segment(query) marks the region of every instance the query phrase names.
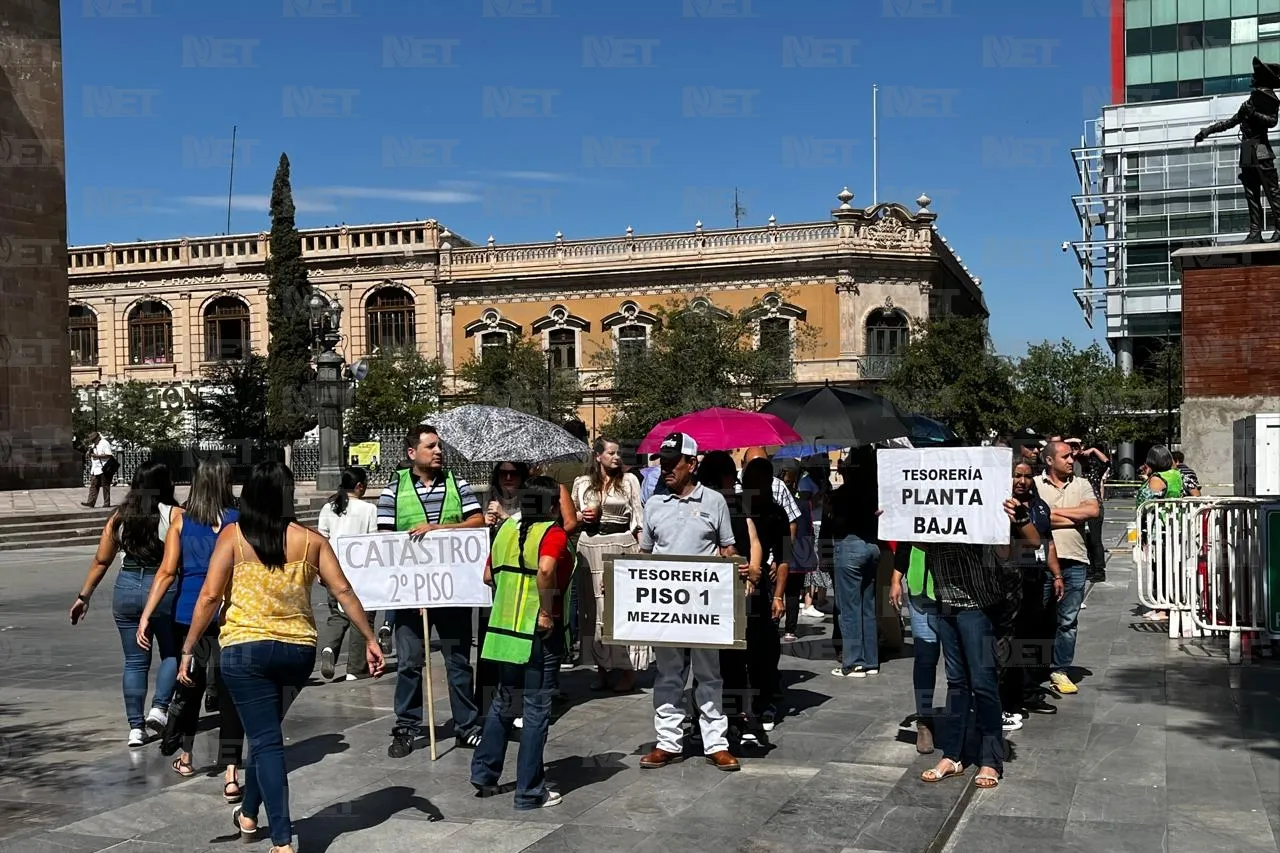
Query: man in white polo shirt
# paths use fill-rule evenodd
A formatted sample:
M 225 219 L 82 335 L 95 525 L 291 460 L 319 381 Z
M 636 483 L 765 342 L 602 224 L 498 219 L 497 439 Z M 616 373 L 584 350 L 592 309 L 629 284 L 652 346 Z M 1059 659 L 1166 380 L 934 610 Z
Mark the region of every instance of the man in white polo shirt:
M 1045 471 L 1035 478 L 1037 496 L 1050 506 L 1052 514 L 1053 538 L 1065 583 L 1065 592 L 1058 605 L 1058 626 L 1054 642 L 1051 684 L 1061 694 L 1075 694 L 1079 689 L 1065 672 L 1073 663 L 1078 630 L 1078 618 L 1084 595 L 1090 558 L 1083 533 L 1086 523 L 1100 514 L 1100 506 L 1089 480 L 1074 475 L 1075 451 L 1069 444 L 1056 437 L 1044 447 Z
M 672 433 L 662 443 L 660 457 L 665 492 L 655 494 L 646 502 L 640 546 L 643 553 L 704 557 L 733 556 L 735 552 L 729 510 L 723 496 L 695 481 L 698 450 L 695 440 L 684 433 Z M 653 695 L 657 747 L 640 761 L 641 768 L 654 770 L 683 759 L 684 691 L 692 668 L 704 750 L 708 762 L 722 771 L 740 770 L 739 761 L 728 752 L 728 721 L 723 710 L 723 685 L 717 649 L 692 649 L 659 647 L 655 650 L 657 670 Z

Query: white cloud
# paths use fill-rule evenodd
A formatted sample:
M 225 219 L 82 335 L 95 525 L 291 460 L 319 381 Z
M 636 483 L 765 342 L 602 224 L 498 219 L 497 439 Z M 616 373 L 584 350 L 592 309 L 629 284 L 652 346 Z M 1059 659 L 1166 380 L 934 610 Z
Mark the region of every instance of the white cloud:
M 324 197 L 374 199 L 431 204 L 462 204 L 480 202 L 482 197 L 472 192 L 466 192 L 454 189 L 412 190 L 372 187 L 334 186 L 305 191 Z
M 558 182 L 577 182 L 582 180 L 575 176 L 564 173 L 532 170 L 514 170 L 510 171 L 500 171 L 488 173 L 494 177 L 506 179 L 557 183 Z
M 376 187 L 338 186 L 298 189 L 294 193 L 294 203 L 297 213 L 329 213 L 341 211 L 344 201 L 353 199 L 374 200 L 430 205 L 479 203 L 484 197 L 475 191 L 478 185 L 464 182 L 450 182 L 447 188 L 417 190 Z M 232 210 L 267 214 L 270 206 L 270 196 L 265 194 L 235 194 L 231 200 Z M 227 196 L 202 195 L 184 197 L 179 200 L 188 207 L 226 209 Z
M 231 200 L 231 210 L 265 213 L 269 211 L 270 199 L 266 194 L 235 194 Z M 304 193 L 297 193 L 294 197 L 295 210 L 300 213 L 333 212 L 339 210 L 339 206 L 334 202 L 309 196 Z M 228 199 L 224 196 L 187 196 L 180 200 L 189 206 L 226 209 Z

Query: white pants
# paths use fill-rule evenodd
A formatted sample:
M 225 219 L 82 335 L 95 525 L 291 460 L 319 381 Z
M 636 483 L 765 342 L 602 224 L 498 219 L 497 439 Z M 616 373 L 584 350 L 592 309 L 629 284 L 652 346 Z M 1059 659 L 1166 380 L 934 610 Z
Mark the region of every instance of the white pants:
M 657 670 L 653 694 L 658 749 L 678 754 L 682 752 L 682 724 L 686 715 L 683 698 L 691 667 L 696 684 L 694 696 L 700 713 L 700 722 L 704 751 L 707 755 L 727 749 L 728 721 L 723 711 L 723 682 L 720 672 L 718 649 L 686 649 L 659 647 L 655 649 Z

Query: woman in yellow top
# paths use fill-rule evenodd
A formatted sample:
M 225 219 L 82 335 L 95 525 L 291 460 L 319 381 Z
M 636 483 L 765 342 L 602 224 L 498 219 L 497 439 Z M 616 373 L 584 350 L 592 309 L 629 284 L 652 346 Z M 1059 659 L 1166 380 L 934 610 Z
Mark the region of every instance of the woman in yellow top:
M 315 663 L 317 634 L 310 593 L 317 574 L 364 637 L 370 673 L 376 678 L 382 674 L 384 659 L 360 602 L 341 569 L 329 542 L 317 531 L 294 523 L 294 480 L 288 468 L 274 461 L 257 465 L 241 494 L 238 523 L 225 524 L 215 547 L 181 655 L 178 678 L 185 684 L 191 684 L 194 645 L 221 608 L 221 663 L 225 683 L 242 720 L 250 749 L 243 803 L 232 813 L 236 827 L 246 839 L 258 835 L 258 811 L 265 801 L 273 853 L 294 853 L 281 725 L 289 705 L 309 679 Z

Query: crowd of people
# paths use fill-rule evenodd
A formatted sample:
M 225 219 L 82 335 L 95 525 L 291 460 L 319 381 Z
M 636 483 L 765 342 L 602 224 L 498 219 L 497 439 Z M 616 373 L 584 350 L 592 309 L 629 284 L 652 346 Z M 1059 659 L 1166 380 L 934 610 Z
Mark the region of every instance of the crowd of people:
M 1010 546 L 884 542 L 878 534 L 875 448 L 855 448 L 840 459 L 833 479 L 828 456 L 771 460 L 762 448 L 748 448 L 740 466 L 730 452 L 702 452 L 692 435 L 673 433 L 639 467 L 626 466 L 620 442 L 599 436 L 587 467 L 499 461 L 483 497 L 448 466 L 437 430 L 423 424 L 406 435 L 403 465 L 373 503 L 365 500 L 369 477 L 359 468 L 347 469 L 314 530 L 295 522 L 292 472 L 276 461 L 258 465 L 236 499 L 228 465 L 216 456 L 200 463 L 187 502 L 179 507 L 169 469 L 153 461 L 138 468 L 125 498 L 108 519 L 84 585 L 70 611 L 72 624 L 81 622 L 117 554 L 123 554 L 111 608 L 124 651 L 123 692 L 130 748 L 157 740 L 179 776 L 195 774 L 194 742 L 203 697 L 219 718 L 217 762 L 238 833 L 257 838 L 264 814 L 274 853 L 294 850 L 281 724 L 318 662 L 322 679 L 335 679 L 345 640 L 345 679 L 379 678 L 394 649 L 396 682 L 389 757 L 407 759 L 425 735 L 423 673 L 429 646 L 418 610 L 389 611 L 381 626 L 362 606 L 328 542 L 332 537 L 397 530 L 417 537 L 448 528 L 488 528 L 492 549 L 484 580 L 494 588 L 492 609 L 435 607 L 431 612 L 447 674 L 451 727 L 456 746 L 474 750 L 469 779 L 480 797 L 498 795 L 508 737 L 520 729 L 513 805 L 519 810 L 553 807 L 562 799 L 546 777 L 543 754 L 562 672 L 582 664 L 594 671 L 590 691 L 637 691 L 637 673 L 652 669 L 655 746 L 638 763 L 648 771 L 685 759 L 687 741 L 716 769 L 735 772 L 781 721 L 786 686 L 780 667 L 784 646 L 796 642 L 800 619 L 832 619 L 834 678 L 872 678 L 881 671 L 879 618 L 904 613 L 912 634 L 916 750 L 942 755 L 921 781 L 934 784 L 976 765 L 975 786 L 994 789 L 1004 773 L 1004 735 L 1079 689 L 1071 676 L 1086 582 L 1106 577 L 1100 524 L 1109 457 L 1074 439 L 1022 430 L 1010 437 L 1014 462 L 1005 509 L 1010 527 Z M 733 558 L 747 594 L 746 649 L 646 647 L 605 642 L 606 557 L 637 554 Z M 1140 500 L 1182 494 L 1190 482 L 1164 447 L 1150 455 Z M 939 659 L 945 664 L 946 702 L 936 708 L 934 690 Z M 324 588 L 326 619 L 318 626 L 312 598 L 317 580 Z M 146 701 L 153 651 L 160 661 L 150 706 Z M 890 571 L 888 607 L 878 592 L 881 567 Z

